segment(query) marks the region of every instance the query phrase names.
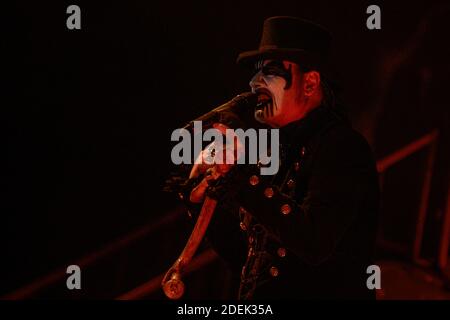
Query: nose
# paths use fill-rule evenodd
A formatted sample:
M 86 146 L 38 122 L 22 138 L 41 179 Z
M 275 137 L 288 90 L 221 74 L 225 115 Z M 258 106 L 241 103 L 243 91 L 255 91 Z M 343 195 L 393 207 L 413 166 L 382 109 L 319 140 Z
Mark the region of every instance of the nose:
M 249 83 L 250 88 L 253 93 L 255 92 L 257 88 L 261 87 L 263 85 L 263 81 L 262 72 L 260 71 L 253 76 Z

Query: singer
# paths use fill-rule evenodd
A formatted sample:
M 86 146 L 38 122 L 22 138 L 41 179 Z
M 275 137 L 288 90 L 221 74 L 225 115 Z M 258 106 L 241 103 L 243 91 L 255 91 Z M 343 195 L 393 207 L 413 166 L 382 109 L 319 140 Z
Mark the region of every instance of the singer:
M 331 37 L 327 30 L 314 23 L 293 17 L 273 17 L 265 20 L 259 49 L 239 54 L 237 62 L 244 67 L 253 68 L 254 74 L 249 83 L 251 90 L 258 98 L 253 117 L 262 125 L 280 130 L 280 167 L 276 175 L 264 176 L 259 173 L 258 165 L 229 165 L 231 170 L 225 170 L 213 175 L 206 173 L 189 179 L 184 190 L 186 202 L 192 214 L 198 213 L 205 195 L 217 199 L 217 206 L 206 235 L 208 240 L 234 273 L 236 286 L 236 297 L 240 299 L 375 299 L 375 292 L 367 287 L 367 267 L 372 264 L 379 200 L 379 193 L 377 173 L 371 150 L 365 139 L 353 129 L 337 97 L 337 90 L 328 61 Z

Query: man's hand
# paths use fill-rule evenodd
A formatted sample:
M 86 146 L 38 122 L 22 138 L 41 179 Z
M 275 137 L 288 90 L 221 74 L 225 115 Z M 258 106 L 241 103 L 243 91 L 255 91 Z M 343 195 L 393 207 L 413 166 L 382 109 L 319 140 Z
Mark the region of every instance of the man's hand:
M 234 164 L 217 164 L 208 169 L 203 179 L 191 192 L 190 197 L 190 201 L 194 203 L 201 203 L 204 199 L 206 192 L 210 186 L 212 186 L 216 184 L 220 178 L 224 177 Z
M 244 149 L 243 144 L 235 137 L 233 144 L 229 145 L 225 144 L 221 145 L 221 150 L 218 151 L 217 145 L 214 141 L 209 145 L 200 153 L 199 158 L 203 161 L 196 161 L 196 162 L 191 171 L 190 178 L 195 178 L 202 174 L 205 175 L 203 179 L 191 192 L 190 197 L 190 201 L 194 203 L 201 203 L 204 199 L 206 192 L 210 186 L 217 186 L 219 178 L 222 178 L 230 171 L 234 164 L 241 155 Z M 221 123 L 216 123 L 212 126 L 224 135 L 229 127 Z M 222 152 L 221 156 L 222 162 L 234 162 L 232 163 L 216 163 L 217 157 L 220 151 Z M 227 158 L 231 155 L 231 161 Z

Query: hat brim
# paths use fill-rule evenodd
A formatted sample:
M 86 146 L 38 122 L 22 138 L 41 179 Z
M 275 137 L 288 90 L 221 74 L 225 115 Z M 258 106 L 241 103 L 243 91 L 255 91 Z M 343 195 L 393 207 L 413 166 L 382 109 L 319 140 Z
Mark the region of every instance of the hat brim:
M 337 79 L 338 77 L 336 70 L 329 65 L 323 57 L 320 57 L 308 51 L 300 49 L 284 48 L 275 48 L 273 49 L 257 50 L 242 52 L 237 59 L 237 64 L 243 67 L 249 68 L 253 68 L 256 62 L 262 59 L 273 59 L 290 61 L 296 63 L 302 67 L 318 71 L 327 79 L 334 88 L 340 90 Z

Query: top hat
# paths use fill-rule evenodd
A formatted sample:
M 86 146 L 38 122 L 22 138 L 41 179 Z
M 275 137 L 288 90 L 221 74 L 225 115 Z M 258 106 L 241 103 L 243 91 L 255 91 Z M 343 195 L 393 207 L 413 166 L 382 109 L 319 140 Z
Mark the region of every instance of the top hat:
M 328 73 L 328 58 L 331 45 L 331 36 L 329 32 L 321 26 L 309 21 L 294 17 L 286 16 L 277 16 L 268 18 L 264 22 L 262 36 L 258 50 L 248 51 L 242 53 L 237 57 L 237 63 L 241 65 L 251 65 L 262 59 L 275 59 L 292 61 L 298 64 L 302 67 Z

